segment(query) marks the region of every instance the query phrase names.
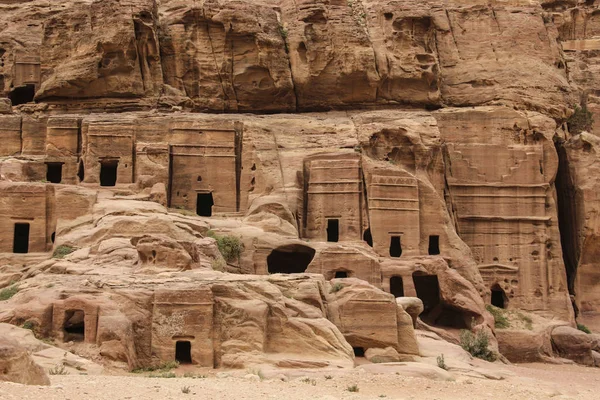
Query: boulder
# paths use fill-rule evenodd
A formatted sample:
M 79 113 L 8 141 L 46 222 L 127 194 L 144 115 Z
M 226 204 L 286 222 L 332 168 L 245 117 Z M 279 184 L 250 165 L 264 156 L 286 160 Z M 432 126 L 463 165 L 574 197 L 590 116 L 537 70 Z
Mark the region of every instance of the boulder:
M 37 364 L 33 360 L 26 349 L 22 346 L 16 340 L 0 335 L 0 381 L 6 381 L 30 385 L 49 385 L 50 381 L 45 371 Z
M 396 350 L 392 347 L 388 347 L 383 349 L 381 348 L 370 348 L 365 351 L 365 358 L 370 361 L 374 363 L 379 363 L 400 362 L 400 356 Z
M 416 326 L 416 322 L 419 315 L 423 312 L 424 308 L 422 300 L 416 297 L 396 297 L 396 303 L 402 307 L 411 317 L 413 321 L 413 326 L 417 327 Z
M 591 350 L 597 346 L 597 341 L 593 336 L 568 326 L 560 326 L 552 329 L 551 338 L 553 347 L 560 356 L 574 361 L 578 363 L 590 366 L 594 366 L 595 361 Z

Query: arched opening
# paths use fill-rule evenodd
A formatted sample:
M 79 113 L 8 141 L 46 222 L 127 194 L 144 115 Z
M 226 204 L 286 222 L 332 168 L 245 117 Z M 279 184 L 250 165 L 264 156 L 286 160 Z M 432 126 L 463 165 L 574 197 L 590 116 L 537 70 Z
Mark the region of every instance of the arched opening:
M 281 246 L 273 250 L 267 258 L 268 271 L 270 274 L 281 273 L 289 274 L 296 273 L 301 273 L 305 272 L 308 266 L 314 257 L 315 253 L 315 250 L 307 246 L 299 244 L 291 244 L 287 245 Z
M 10 92 L 9 97 L 13 106 L 15 106 L 28 103 L 33 102 L 35 94 L 35 85 L 31 84 L 27 84 L 23 86 L 17 87 Z
M 428 254 L 431 255 L 438 255 L 440 254 L 439 241 L 439 236 L 435 235 L 430 235 L 429 238 Z
M 181 364 L 192 364 L 191 349 L 191 341 L 177 341 L 176 344 L 175 355 L 175 359 Z
M 115 186 L 117 181 L 117 177 L 118 161 L 116 160 L 101 161 L 100 180 L 100 186 Z
M 52 232 L 51 237 L 51 242 L 54 243 L 55 243 L 56 236 L 56 232 Z
M 47 168 L 46 177 L 46 181 L 57 184 L 62 182 L 62 168 L 63 164 L 61 163 L 46 163 Z
M 327 241 L 330 242 L 338 242 L 339 238 L 339 219 L 328 219 L 327 222 Z
M 212 209 L 214 202 L 212 193 L 198 193 L 197 196 L 196 210 L 196 214 L 200 216 L 211 217 L 212 215 Z
M 390 244 L 389 253 L 390 257 L 394 257 L 397 258 L 401 256 L 402 252 L 402 250 L 400 236 L 392 236 L 390 240 Z
M 335 274 L 334 278 L 347 278 L 348 276 L 348 272 L 346 271 L 336 271 Z
M 390 278 L 390 293 L 394 295 L 396 297 L 404 297 L 404 293 L 403 280 L 401 276 L 394 276 Z
M 13 253 L 22 253 L 20 254 L 28 253 L 29 245 L 30 223 L 15 223 L 14 227 L 13 248 Z
M 505 293 L 503 289 L 497 284 L 496 284 L 491 287 L 491 304 L 496 307 L 501 308 L 506 308 L 507 302 L 507 298 Z
M 443 303 L 441 299 L 439 282 L 437 275 L 431 275 L 418 271 L 413 274 L 413 280 L 418 298 L 423 301 L 424 309 L 420 316 L 423 322 L 432 325 L 460 329 L 469 329 L 471 321 L 475 316 L 467 312 L 456 309 Z
M 370 228 L 368 228 L 364 231 L 363 236 L 363 240 L 371 247 L 373 247 L 373 240 Z
M 65 312 L 64 327 L 64 341 L 67 342 L 71 341 L 80 342 L 85 340 L 85 312 L 82 310 L 69 310 Z

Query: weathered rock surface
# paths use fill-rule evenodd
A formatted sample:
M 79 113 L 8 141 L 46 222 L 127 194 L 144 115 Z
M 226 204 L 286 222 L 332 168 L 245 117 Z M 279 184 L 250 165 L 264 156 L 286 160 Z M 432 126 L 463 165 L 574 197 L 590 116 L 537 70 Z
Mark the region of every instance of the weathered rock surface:
M 30 385 L 49 385 L 50 381 L 44 370 L 37 364 L 34 361 L 29 354 L 27 348 L 20 344 L 17 339 L 7 333 L 12 327 L 5 324 L 0 324 L 0 381 L 6 381 Z

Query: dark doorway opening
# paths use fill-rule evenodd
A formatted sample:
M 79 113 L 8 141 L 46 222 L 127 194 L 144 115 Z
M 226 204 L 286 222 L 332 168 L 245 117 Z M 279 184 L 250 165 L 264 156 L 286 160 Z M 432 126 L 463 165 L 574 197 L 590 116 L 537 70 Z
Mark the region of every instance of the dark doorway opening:
M 348 272 L 346 271 L 336 271 L 334 277 L 337 278 L 347 278 L 348 276 Z
M 402 253 L 401 241 L 400 236 L 392 236 L 390 241 L 390 245 L 389 252 L 390 257 L 400 257 Z
M 392 276 L 390 280 L 390 292 L 396 297 L 403 297 L 404 293 L 403 280 L 401 276 Z
M 35 94 L 35 85 L 31 84 L 26 84 L 28 85 L 21 86 L 14 89 L 10 92 L 9 97 L 13 106 L 15 106 L 28 103 L 33 102 Z
M 212 215 L 212 209 L 214 202 L 212 193 L 198 193 L 197 196 L 196 210 L 196 214 L 200 216 L 211 217 Z
M 373 247 L 373 240 L 370 228 L 369 228 L 365 230 L 363 234 L 363 240 L 371 247 Z
M 175 358 L 179 363 L 184 364 L 192 364 L 191 349 L 191 341 L 177 341 L 176 344 Z
M 65 312 L 64 329 L 64 341 L 67 342 L 71 341 L 80 342 L 85 340 L 85 314 L 83 310 L 70 310 Z
M 353 347 L 355 357 L 364 357 L 365 355 L 365 349 L 362 347 Z
M 507 303 L 507 300 L 506 295 L 503 289 L 497 284 L 495 284 L 491 289 L 491 304 L 496 307 L 501 308 L 505 308 Z
M 288 274 L 295 273 L 304 273 L 315 255 L 315 250 L 309 247 L 298 244 L 291 244 L 278 247 L 271 252 L 267 259 L 268 272 L 271 274 L 278 273 L 284 273 Z
M 29 244 L 30 224 L 28 223 L 16 223 L 14 226 L 13 251 L 15 253 L 28 253 L 29 248 Z
M 433 236 L 429 236 L 429 240 L 428 253 L 430 255 L 438 255 L 440 254 L 439 241 L 439 236 L 435 235 L 431 235 Z
M 440 304 L 440 294 L 439 283 L 437 275 L 427 275 L 416 272 L 413 275 L 413 280 L 416 291 L 417 297 L 423 301 L 424 309 L 424 314 L 432 310 Z
M 55 243 L 56 236 L 56 232 L 53 232 L 51 235 L 51 242 L 54 243 Z
M 56 184 L 61 183 L 62 179 L 62 168 L 63 164 L 61 163 L 47 163 L 46 165 L 47 167 L 46 180 L 51 183 L 55 183 Z
M 115 186 L 117 181 L 117 175 L 118 161 L 114 160 L 109 161 L 101 161 L 100 182 L 100 186 Z
M 83 182 L 85 177 L 85 174 L 83 161 L 80 161 L 79 163 L 77 175 L 79 179 L 79 182 Z
M 339 219 L 328 219 L 327 226 L 327 241 L 330 242 L 338 242 L 339 238 Z

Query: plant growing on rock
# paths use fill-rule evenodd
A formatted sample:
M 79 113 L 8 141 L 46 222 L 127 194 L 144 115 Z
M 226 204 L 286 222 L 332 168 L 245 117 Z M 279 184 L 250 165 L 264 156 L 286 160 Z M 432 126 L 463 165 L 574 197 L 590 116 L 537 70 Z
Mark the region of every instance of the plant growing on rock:
M 442 369 L 447 370 L 447 366 L 445 363 L 444 355 L 442 354 L 437 357 L 437 366 Z
M 487 333 L 482 330 L 478 330 L 476 334 L 473 333 L 467 330 L 461 330 L 460 335 L 460 344 L 463 349 L 468 352 L 474 357 L 489 361 L 495 361 L 497 356 L 488 348 L 489 340 Z
M 222 236 L 214 233 L 213 231 L 209 230 L 206 235 L 216 240 L 218 248 L 224 259 L 228 262 L 232 262 L 239 259 L 244 249 L 244 245 L 238 237 L 227 235 Z
M 60 245 L 54 250 L 53 254 L 53 258 L 61 259 L 77 250 L 76 248 L 66 245 Z
M 348 386 L 346 390 L 350 392 L 359 392 L 359 388 L 355 383 L 354 385 Z
M 586 105 L 583 105 L 583 107 L 579 107 L 578 105 L 574 105 L 574 113 L 568 118 L 567 123 L 569 130 L 570 134 L 578 134 L 584 131 L 591 131 L 594 123 L 592 113 L 588 110 Z
M 494 318 L 495 322 L 495 328 L 500 329 L 505 329 L 510 327 L 510 322 L 506 315 L 504 310 L 489 304 L 486 306 L 486 310 L 491 313 Z
M 587 334 L 591 334 L 592 333 L 590 329 L 585 325 L 583 324 L 577 323 L 577 329 Z
M 331 293 L 336 293 L 344 288 L 344 286 L 343 284 L 338 282 L 333 285 L 332 286 L 330 292 Z
M 19 290 L 18 286 L 14 284 L 10 286 L 1 290 L 0 293 L 0 301 L 8 300 L 14 296 Z

